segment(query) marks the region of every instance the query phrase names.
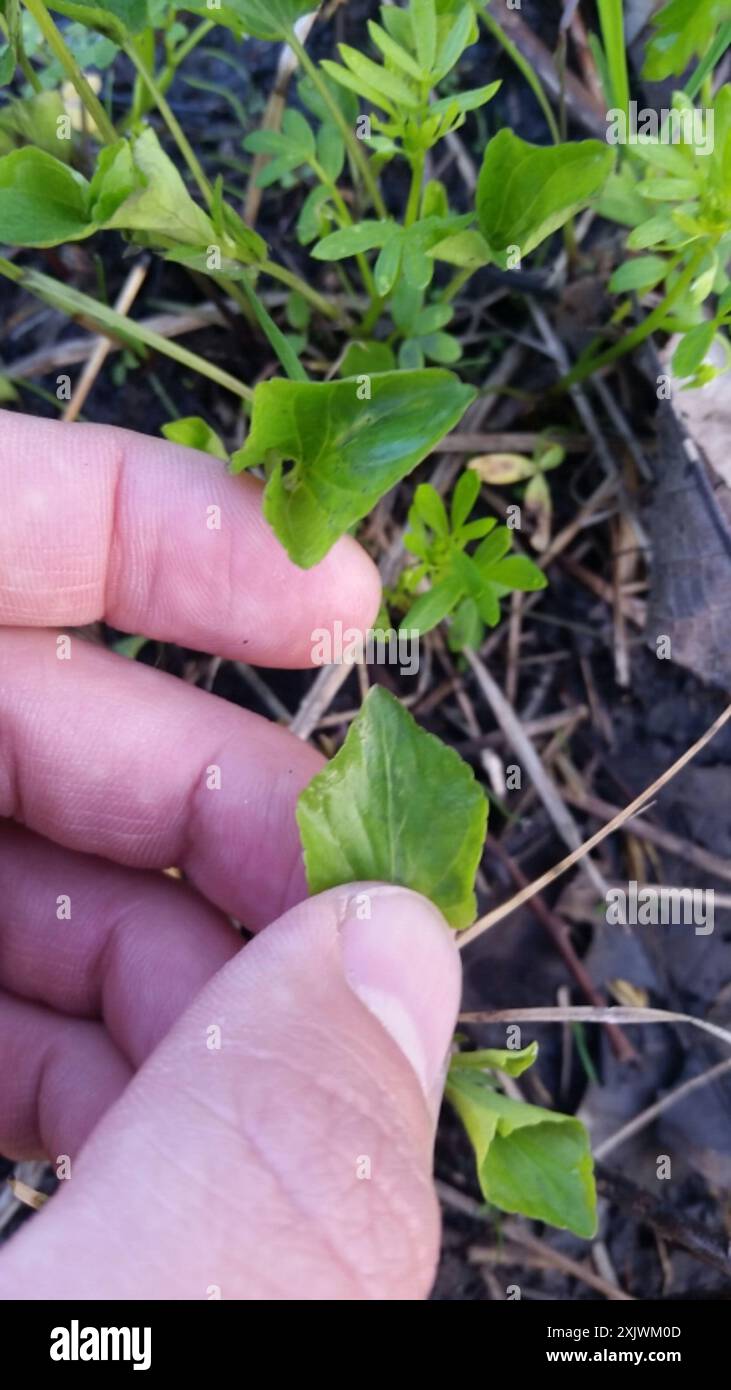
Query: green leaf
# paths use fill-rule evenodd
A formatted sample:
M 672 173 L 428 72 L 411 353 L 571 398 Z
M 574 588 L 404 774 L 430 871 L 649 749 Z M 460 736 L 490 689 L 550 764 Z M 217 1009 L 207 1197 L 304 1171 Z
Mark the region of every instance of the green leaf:
M 449 533 L 449 522 L 443 500 L 435 488 L 431 484 L 425 483 L 418 486 L 415 493 L 410 516 L 412 511 L 435 532 L 435 536 L 446 537 Z
M 466 230 L 455 235 L 450 236 L 439 242 L 427 252 L 431 257 L 465 269 L 476 270 L 488 264 L 494 259 L 489 246 L 482 235 L 474 230 Z
M 162 426 L 162 433 L 167 440 L 189 448 L 196 449 L 212 455 L 227 463 L 230 456 L 217 433 L 201 417 L 186 417 L 168 423 Z
M 423 81 L 427 75 L 406 49 L 399 44 L 376 22 L 368 20 L 368 32 L 375 46 L 380 50 L 384 57 L 390 59 L 393 65 L 399 68 L 409 76 L 418 81 Z
M 617 294 L 633 291 L 645 291 L 655 286 L 667 275 L 669 267 L 668 262 L 660 256 L 647 255 L 626 261 L 612 275 L 609 282 L 610 291 Z
M 534 1041 L 521 1050 L 501 1049 L 484 1049 L 473 1051 L 456 1053 L 452 1058 L 450 1064 L 450 1072 L 462 1068 L 499 1070 L 516 1079 L 533 1065 L 538 1055 L 538 1043 Z
M 14 75 L 16 67 L 16 60 L 13 48 L 9 44 L 0 45 L 0 86 L 4 86 L 11 82 Z
M 437 45 L 437 18 L 435 0 L 409 0 L 409 10 L 414 44 L 422 70 L 430 74 L 435 64 Z
M 492 99 L 502 85 L 499 80 L 482 87 L 468 90 L 438 100 L 429 107 L 430 114 L 445 113 L 454 107 L 461 114 L 477 109 Z
M 32 146 L 12 152 L 0 159 L 0 242 L 16 246 L 47 247 L 88 237 L 94 229 L 88 210 L 89 186 L 83 178 L 51 155 Z
M 149 20 L 147 0 L 50 0 L 50 8 L 68 18 L 88 27 L 113 36 L 118 41 L 123 40 L 126 35 L 138 34 L 148 26 Z
M 422 336 L 420 340 L 422 348 L 427 359 L 445 365 L 456 363 L 462 357 L 462 345 L 458 338 L 450 334 L 442 332 L 436 332 Z
M 6 376 L 0 374 L 0 402 L 5 403 L 17 402 L 20 398 L 18 392 L 12 381 Z
M 320 65 L 322 70 L 339 85 L 356 94 L 360 100 L 365 99 L 394 115 L 394 110 L 381 91 L 360 77 L 356 77 L 350 70 L 331 60 L 323 59 Z
M 387 491 L 410 472 L 457 423 L 476 393 L 443 369 L 425 369 L 420 371 L 373 374 L 369 379 L 370 398 L 364 397 L 363 386 L 356 380 L 304 383 L 273 379 L 255 387 L 251 431 L 245 445 L 232 459 L 233 472 L 265 463 L 268 479 L 264 499 L 264 513 L 293 560 L 305 569 L 318 562 L 345 531 L 363 518 Z
M 577 1119 L 513 1100 L 497 1091 L 483 1074 L 466 1067 L 451 1068 L 445 1093 L 461 1118 L 474 1149 L 479 1182 L 486 1201 L 509 1213 L 516 1213 L 565 1229 L 588 1240 L 596 1233 L 596 1198 L 592 1158 L 586 1129 Z
M 445 28 L 439 42 L 436 63 L 433 72 L 434 81 L 438 83 L 455 66 L 464 50 L 478 39 L 478 30 L 474 14 L 470 5 L 464 5 L 458 12 L 453 22 Z
M 379 296 L 384 297 L 388 295 L 397 280 L 401 265 L 404 246 L 404 234 L 398 230 L 382 248 L 374 266 L 374 283 Z
M 524 257 L 565 223 L 598 193 L 611 172 L 614 157 L 611 149 L 599 141 L 593 140 L 542 147 L 525 142 L 508 129 L 503 129 L 488 143 L 478 181 L 476 203 L 481 231 L 493 252 L 504 252 L 510 245 L 517 245 Z
M 480 491 L 480 480 L 476 473 L 467 470 L 462 473 L 455 486 L 451 501 L 450 516 L 452 529 L 456 530 L 463 526 L 473 509 Z
M 339 375 L 343 377 L 354 377 L 392 371 L 397 366 L 393 350 L 386 342 L 354 340 L 349 343 L 339 369 Z
M 342 60 L 358 81 L 372 89 L 377 95 L 379 105 L 383 105 L 383 98 L 387 101 L 386 110 L 389 103 L 415 110 L 420 106 L 419 97 L 408 83 L 394 72 L 390 72 L 350 46 L 342 43 L 337 46 Z
M 463 596 L 464 587 L 460 578 L 454 574 L 436 582 L 426 593 L 419 595 L 400 624 L 399 631 L 417 631 L 421 635 L 428 633 L 450 614 Z
M 673 374 L 679 378 L 688 378 L 694 376 L 702 364 L 714 340 L 716 329 L 714 321 L 707 321 L 692 329 L 683 337 L 675 350 L 672 360 L 672 366 Z
M 527 556 L 513 555 L 500 560 L 490 568 L 490 581 L 499 583 L 512 590 L 530 592 L 544 589 L 548 582 L 544 573 Z
M 462 652 L 467 646 L 479 650 L 484 634 L 484 625 L 476 603 L 473 598 L 465 598 L 459 605 L 449 625 L 448 634 L 448 644 L 451 651 Z
M 380 686 L 372 687 L 339 752 L 298 797 L 297 818 L 303 845 L 308 885 L 312 893 L 355 881 L 385 881 L 413 889 L 434 901 L 454 928 L 468 927 L 476 912 L 473 883 L 483 849 L 487 819 L 487 801 L 471 770 L 453 750 L 419 727 L 400 703 Z
M 412 333 L 418 336 L 429 334 L 444 328 L 453 316 L 454 310 L 452 305 L 436 303 L 427 306 L 417 312 L 411 322 L 410 328 Z
M 647 48 L 643 76 L 652 81 L 661 81 L 670 76 L 683 73 L 695 55 L 703 54 L 712 41 L 720 24 L 731 19 L 731 4 L 726 0 L 671 0 L 655 16 L 653 22 L 655 32 Z
M 154 131 L 148 126 L 130 145 L 136 187 L 103 223 L 107 229 L 117 228 L 146 234 L 152 239 L 199 247 L 208 245 L 216 240 L 212 221 L 191 198 L 175 165 L 163 150 Z M 94 181 L 95 207 L 103 207 L 111 185 L 118 191 L 120 155 L 109 167 L 100 159 L 98 180 Z
M 297 235 L 300 245 L 307 245 L 317 237 L 322 236 L 323 225 L 328 225 L 324 210 L 331 197 L 330 190 L 322 185 L 316 185 L 309 193 L 302 204 L 297 223 Z
M 678 228 L 671 215 L 665 213 L 661 213 L 648 219 L 632 230 L 627 238 L 627 249 L 631 251 L 639 251 L 661 243 L 671 242 L 678 237 Z
M 334 122 L 326 121 L 320 127 L 317 138 L 317 159 L 328 178 L 335 184 L 342 173 L 345 157 L 345 146 L 343 137 Z
M 338 260 L 376 248 L 385 246 L 400 230 L 395 222 L 388 220 L 375 221 L 366 219 L 361 223 L 341 229 L 326 236 L 313 247 L 311 253 L 314 258 L 322 260 Z
M 243 32 L 257 38 L 267 40 L 286 39 L 298 18 L 312 10 L 312 0 L 226 0 L 226 9 L 234 14 Z M 209 7 L 207 11 L 208 17 L 215 16 L 216 22 L 221 22 L 221 11 Z M 196 7 L 196 12 L 207 14 L 205 5 Z M 194 8 L 185 4 L 182 8 Z
M 287 108 L 284 113 L 282 124 L 284 135 L 288 142 L 302 154 L 303 159 L 310 159 L 315 157 L 316 153 L 315 137 L 309 124 L 302 113 L 293 108 Z

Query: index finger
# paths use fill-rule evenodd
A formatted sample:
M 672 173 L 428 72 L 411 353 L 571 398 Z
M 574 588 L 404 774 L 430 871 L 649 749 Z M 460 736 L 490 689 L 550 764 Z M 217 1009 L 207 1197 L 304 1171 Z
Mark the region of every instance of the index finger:
M 345 536 L 319 565 L 305 572 L 292 563 L 261 515 L 261 482 L 247 475 L 232 477 L 221 462 L 200 452 L 117 428 L 39 420 L 0 410 L 0 624 L 15 626 L 80 626 L 102 618 L 116 628 L 255 664 L 294 667 L 311 665 L 312 631 L 338 622 L 365 630 L 377 615 L 380 587 L 375 565 L 355 542 Z

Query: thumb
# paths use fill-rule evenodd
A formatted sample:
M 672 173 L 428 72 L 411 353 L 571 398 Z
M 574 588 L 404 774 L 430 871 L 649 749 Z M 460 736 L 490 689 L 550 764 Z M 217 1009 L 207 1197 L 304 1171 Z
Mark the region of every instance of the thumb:
M 434 1125 L 460 992 L 459 954 L 439 911 L 414 892 L 367 883 L 332 891 L 294 907 L 243 949 L 211 982 L 179 1021 L 92 1135 L 59 1193 L 12 1243 L 1 1281 L 14 1297 L 236 1299 L 414 1299 L 428 1295 L 438 1255 L 439 1221 L 431 1174 Z

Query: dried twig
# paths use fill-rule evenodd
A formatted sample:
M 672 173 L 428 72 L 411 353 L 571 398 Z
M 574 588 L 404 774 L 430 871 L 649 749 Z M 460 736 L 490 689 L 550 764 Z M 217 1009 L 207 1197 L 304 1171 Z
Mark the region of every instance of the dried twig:
M 112 344 L 107 336 L 99 336 L 95 342 L 85 367 L 77 384 L 72 397 L 62 414 L 62 420 L 69 422 L 77 419 L 100 372 L 112 348 Z M 143 258 L 131 268 L 114 306 L 115 312 L 127 315 L 144 283 L 149 267 L 149 258 Z
M 713 1082 L 731 1070 L 731 1057 L 721 1062 L 683 1083 L 651 1105 L 596 1147 L 594 1153 L 596 1158 L 602 1158 L 647 1126 L 661 1114 L 696 1090 Z
M 481 660 L 475 653 L 467 649 L 465 655 L 500 727 L 530 776 L 537 792 L 563 840 L 576 852 L 581 848 L 581 834 L 578 826 L 545 768 L 533 744 L 526 735 L 520 720 Z M 593 861 L 578 854 L 582 868 L 602 897 L 606 892 L 605 880 Z M 474 934 L 474 927 L 461 940 Z
M 703 749 L 731 718 L 731 703 L 703 735 L 668 769 L 616 816 L 574 851 L 507 902 L 494 909 L 480 919 L 459 938 L 459 946 L 463 948 L 496 923 L 513 912 L 532 897 L 535 892 L 541 891 L 581 859 L 589 851 L 642 810 L 648 801 Z

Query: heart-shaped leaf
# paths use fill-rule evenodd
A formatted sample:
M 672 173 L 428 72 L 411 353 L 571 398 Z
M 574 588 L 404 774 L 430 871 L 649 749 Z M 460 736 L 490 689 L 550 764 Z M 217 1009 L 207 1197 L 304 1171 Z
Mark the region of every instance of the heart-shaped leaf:
M 602 187 L 612 170 L 614 155 L 610 148 L 596 139 L 544 147 L 527 143 L 507 128 L 501 130 L 487 145 L 477 187 L 476 204 L 481 231 L 493 252 L 499 255 L 515 244 L 524 257 L 586 205 Z
M 476 393 L 451 373 L 437 368 L 406 372 L 388 372 L 324 383 L 302 383 L 278 378 L 255 386 L 251 432 L 243 448 L 232 457 L 232 472 L 261 464 L 267 467 L 264 514 L 293 560 L 305 569 L 317 563 L 346 530 L 364 517 L 387 491 L 410 472 L 457 423 Z
M 577 1119 L 517 1101 L 498 1092 L 486 1076 L 463 1065 L 450 1067 L 446 1095 L 460 1116 L 474 1148 L 480 1185 L 485 1199 L 502 1210 L 542 1220 L 589 1240 L 596 1232 L 596 1198 L 591 1151 L 586 1130 Z
M 488 803 L 469 766 L 450 748 L 419 727 L 402 705 L 381 686 L 372 687 L 339 752 L 299 796 L 296 813 L 303 846 L 308 884 L 312 893 L 355 881 L 385 881 L 416 890 L 432 900 L 454 928 L 463 929 L 475 919 L 476 907 L 473 886 L 485 839 Z

